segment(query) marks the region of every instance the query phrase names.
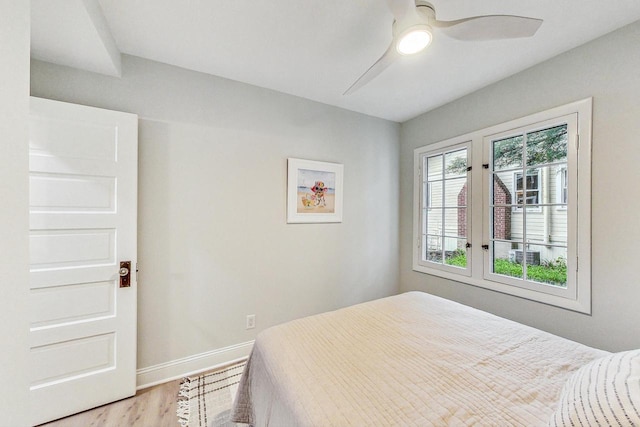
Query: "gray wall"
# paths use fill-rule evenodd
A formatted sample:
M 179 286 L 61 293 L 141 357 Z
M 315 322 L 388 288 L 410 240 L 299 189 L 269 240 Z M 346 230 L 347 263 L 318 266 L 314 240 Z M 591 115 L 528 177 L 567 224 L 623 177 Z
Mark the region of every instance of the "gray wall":
M 0 254 L 0 299 L 3 303 L 0 312 L 0 380 L 0 410 L 2 417 L 0 425 L 23 426 L 28 424 L 29 392 L 29 343 L 29 312 L 27 303 L 28 279 L 28 234 L 29 230 L 28 201 L 28 131 L 27 122 L 29 107 L 30 2 L 13 1 L 3 2 L 0 16 Z
M 32 62 L 31 95 L 139 114 L 139 318 L 138 369 L 252 340 L 258 331 L 281 322 L 396 293 L 399 285 L 399 124 L 389 122 L 264 89 L 129 56 L 123 56 L 123 78 L 112 78 L 36 61 Z M 286 157 L 344 163 L 344 218 L 342 224 L 286 224 Z M 245 315 L 256 314 L 257 329 L 245 331 Z
M 401 275 L 401 291 L 422 290 L 457 301 L 593 346 L 613 351 L 640 347 L 640 272 L 638 265 L 640 194 L 639 186 L 640 146 L 640 21 L 631 25 L 409 121 L 401 126 L 401 230 Z M 585 315 L 412 271 L 412 220 L 413 152 L 415 148 L 591 96 L 594 100 L 592 156 L 592 316 Z

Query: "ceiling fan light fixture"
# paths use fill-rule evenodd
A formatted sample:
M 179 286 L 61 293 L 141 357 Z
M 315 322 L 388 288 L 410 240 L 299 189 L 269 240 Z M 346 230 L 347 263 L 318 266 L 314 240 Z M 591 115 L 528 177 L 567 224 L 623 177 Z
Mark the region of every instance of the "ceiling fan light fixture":
M 375 78 L 401 56 L 407 56 L 416 54 L 424 50 L 431 44 L 433 36 L 432 27 L 451 38 L 464 41 L 495 40 L 531 37 L 536 33 L 543 21 L 539 19 L 510 15 L 490 15 L 472 16 L 451 21 L 444 21 L 436 19 L 435 7 L 428 0 L 385 0 L 394 19 L 392 25 L 392 39 L 386 50 L 342 95 L 347 95 L 354 92 Z
M 409 28 L 401 33 L 397 39 L 396 46 L 396 50 L 403 55 L 412 55 L 420 52 L 428 47 L 432 40 L 432 35 L 430 29 L 427 25 L 417 25 Z

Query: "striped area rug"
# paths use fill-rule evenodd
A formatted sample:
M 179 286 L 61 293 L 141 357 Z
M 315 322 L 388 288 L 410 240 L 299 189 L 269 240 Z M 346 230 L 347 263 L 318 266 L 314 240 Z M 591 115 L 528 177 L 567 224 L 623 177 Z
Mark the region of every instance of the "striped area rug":
M 247 361 L 242 361 L 199 376 L 184 378 L 181 384 L 178 400 L 178 407 L 177 411 L 179 424 L 184 427 L 225 427 L 236 426 L 237 424 L 229 421 L 230 410 L 237 391 L 239 381 Z

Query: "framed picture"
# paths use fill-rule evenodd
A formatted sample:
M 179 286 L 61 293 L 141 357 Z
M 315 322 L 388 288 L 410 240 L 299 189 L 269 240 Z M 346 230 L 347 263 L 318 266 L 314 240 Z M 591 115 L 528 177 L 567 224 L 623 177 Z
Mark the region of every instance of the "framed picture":
M 343 192 L 343 164 L 288 158 L 288 182 L 287 223 L 319 223 L 342 222 Z

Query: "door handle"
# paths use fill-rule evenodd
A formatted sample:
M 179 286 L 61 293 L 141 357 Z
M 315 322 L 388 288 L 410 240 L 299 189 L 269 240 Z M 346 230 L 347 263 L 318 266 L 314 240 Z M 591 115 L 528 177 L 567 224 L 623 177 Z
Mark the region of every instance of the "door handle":
M 119 274 L 120 278 L 120 288 L 129 287 L 131 286 L 130 277 L 131 271 L 131 261 L 121 261 L 120 264 Z

